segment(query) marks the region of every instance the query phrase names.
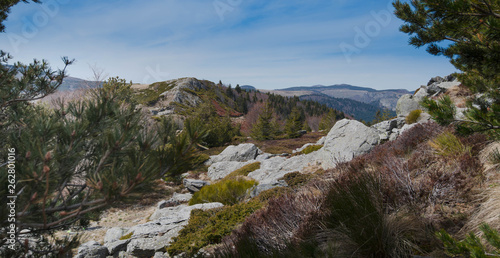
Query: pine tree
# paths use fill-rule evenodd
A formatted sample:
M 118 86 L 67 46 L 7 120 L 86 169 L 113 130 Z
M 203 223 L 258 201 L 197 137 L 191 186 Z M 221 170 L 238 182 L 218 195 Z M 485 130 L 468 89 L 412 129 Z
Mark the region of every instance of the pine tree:
M 467 104 L 469 111 L 465 114 L 468 120 L 464 121 L 457 121 L 464 131 L 485 131 L 490 130 L 498 136 L 500 127 L 500 61 L 500 11 L 500 2 L 488 0 L 483 1 L 475 0 L 414 0 L 410 4 L 397 1 L 393 4 L 396 9 L 396 15 L 406 23 L 401 28 L 402 32 L 412 35 L 410 39 L 410 44 L 419 47 L 426 46 L 429 53 L 435 55 L 443 55 L 449 58 L 452 64 L 464 73 L 458 75 L 459 80 L 475 94 L 475 98 Z
M 264 106 L 263 112 L 259 116 L 257 121 L 252 128 L 251 136 L 255 139 L 260 140 L 267 140 L 274 139 L 277 133 L 276 120 L 273 121 L 273 110 L 269 102 Z
M 235 88 L 236 91 L 239 95 L 242 91 L 242 90 L 239 84 L 237 84 Z
M 285 125 L 285 132 L 289 138 L 296 138 L 301 136 L 300 132 L 303 128 L 304 127 L 305 117 L 300 111 L 297 107 L 294 107 L 289 115 Z
M 327 114 L 323 116 L 320 122 L 319 127 L 320 130 L 324 130 L 328 131 L 333 127 L 336 122 L 337 116 L 336 112 L 332 109 L 330 109 L 330 110 Z

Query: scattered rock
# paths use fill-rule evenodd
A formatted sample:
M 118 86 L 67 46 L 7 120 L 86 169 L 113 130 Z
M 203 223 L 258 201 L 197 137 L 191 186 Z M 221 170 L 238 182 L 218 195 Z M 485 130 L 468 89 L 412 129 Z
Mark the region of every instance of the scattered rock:
M 106 231 L 106 234 L 104 238 L 104 243 L 107 243 L 116 241 L 120 239 L 125 233 L 128 229 L 127 228 L 123 228 L 115 227 Z
M 174 193 L 172 197 L 168 200 L 164 200 L 159 202 L 157 205 L 157 209 L 161 209 L 163 208 L 177 206 L 181 204 L 182 203 L 188 202 L 192 197 L 192 194 L 188 193 L 184 194 Z
M 250 197 L 253 198 L 257 196 L 262 192 L 276 187 L 286 187 L 288 186 L 286 182 L 284 180 L 280 180 L 272 183 L 266 184 L 260 184 L 252 188 L 251 192 L 250 193 Z
M 127 248 L 128 243 L 132 240 L 129 239 L 125 239 L 127 240 L 120 240 L 109 243 L 107 243 L 104 245 L 108 250 L 110 255 L 118 254 L 121 251 L 125 251 Z
M 155 258 L 168 258 L 171 257 L 167 254 L 169 253 L 164 252 L 166 253 L 160 252 L 156 252 L 154 256 L 152 257 Z
M 219 155 L 211 156 L 209 160 L 204 164 L 209 165 L 219 162 L 228 161 L 237 161 L 242 162 L 246 161 L 253 160 L 260 154 L 263 152 L 254 145 L 250 143 L 245 143 L 247 144 L 233 145 L 229 146 L 221 153 Z
M 209 182 L 201 180 L 187 179 L 183 179 L 183 183 L 186 188 L 192 193 L 199 191 L 203 186 L 211 184 Z
M 74 257 L 79 258 L 105 258 L 108 254 L 108 248 L 105 247 L 99 244 L 98 242 L 94 241 L 90 241 L 83 244 L 78 248 L 78 252 L 76 256 Z
M 320 161 L 323 169 L 327 169 L 335 167 L 338 162 L 348 161 L 357 156 L 366 153 L 379 143 L 380 138 L 378 130 L 366 126 L 361 122 L 353 120 L 344 119 L 337 122 L 327 135 L 324 146 L 319 150 L 310 154 L 315 155 L 315 159 Z
M 221 207 L 224 205 L 216 202 L 214 203 L 208 203 L 198 204 L 190 206 L 185 205 L 181 205 L 174 207 L 170 207 L 156 210 L 150 217 L 151 220 L 159 220 L 155 223 L 160 223 L 161 225 L 176 224 L 189 219 L 191 211 L 195 209 L 199 209 L 206 210 Z M 134 228 L 132 226 L 131 230 Z

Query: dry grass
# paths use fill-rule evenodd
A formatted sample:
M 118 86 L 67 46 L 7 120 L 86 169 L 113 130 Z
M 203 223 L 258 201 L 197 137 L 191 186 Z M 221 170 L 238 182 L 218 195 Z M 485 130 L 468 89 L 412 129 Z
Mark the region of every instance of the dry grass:
M 468 97 L 473 95 L 470 90 L 466 87 L 462 85 L 458 85 L 460 86 L 456 86 L 449 88 L 446 92 L 446 94 L 450 97 L 453 102 L 457 107 L 462 108 L 466 107 L 466 102 Z

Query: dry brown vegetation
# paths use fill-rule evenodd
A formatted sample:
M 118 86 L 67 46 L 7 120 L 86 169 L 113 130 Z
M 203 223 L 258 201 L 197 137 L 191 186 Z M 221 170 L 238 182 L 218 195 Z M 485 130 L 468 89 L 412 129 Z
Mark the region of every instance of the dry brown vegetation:
M 259 147 L 263 151 L 267 153 L 278 154 L 286 153 L 291 154 L 293 150 L 299 148 L 308 143 L 313 143 L 318 141 L 322 137 L 327 134 L 324 132 L 311 132 L 313 133 L 308 133 L 298 138 L 273 140 L 261 141 L 251 140 L 248 142 L 253 143 Z
M 498 183 L 493 177 L 486 177 L 480 157 L 480 153 L 488 143 L 488 138 L 479 134 L 457 138 L 467 151 L 450 155 L 439 155 L 429 142 L 445 132 L 451 132 L 450 128 L 441 127 L 433 122 L 413 127 L 396 140 L 378 146 L 368 154 L 356 158 L 350 162 L 340 164 L 334 169 L 322 173 L 300 189 L 270 201 L 268 206 L 249 216 L 242 226 L 225 239 L 218 249 L 218 255 L 230 257 L 274 256 L 283 257 L 292 253 L 297 257 L 308 257 L 312 255 L 338 255 L 350 248 L 356 250 L 348 254 L 356 256 L 372 252 L 376 252 L 385 257 L 403 257 L 410 254 L 429 255 L 439 255 L 440 243 L 434 239 L 434 232 L 442 228 L 455 235 L 462 230 L 473 229 L 482 222 L 489 222 L 493 228 L 498 230 L 500 226 L 498 215 L 500 210 Z M 369 205 L 377 215 L 375 219 L 370 220 L 358 219 L 358 224 L 346 222 L 340 226 L 330 221 L 341 219 L 343 214 L 332 208 L 335 203 L 333 196 L 342 196 L 336 205 Z M 372 235 L 380 238 L 381 242 L 372 242 L 370 247 L 356 245 L 357 241 L 364 241 L 362 235 L 356 233 L 358 227 L 373 231 Z M 363 187 L 364 175 L 373 182 L 364 193 L 351 190 Z M 384 230 L 379 234 L 374 224 L 381 224 Z M 348 239 L 348 241 L 338 241 L 338 239 Z

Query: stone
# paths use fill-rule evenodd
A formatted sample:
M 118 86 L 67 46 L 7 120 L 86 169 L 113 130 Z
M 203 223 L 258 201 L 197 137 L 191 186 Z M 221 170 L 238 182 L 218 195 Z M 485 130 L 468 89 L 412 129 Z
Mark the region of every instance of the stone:
M 437 82 L 438 83 L 445 81 L 445 79 L 441 78 L 443 77 L 437 76 L 432 78 L 431 78 L 427 85 L 428 86 Z
M 219 162 L 226 161 L 236 161 L 243 162 L 253 160 L 260 154 L 263 152 L 255 145 L 250 143 L 245 144 L 233 145 L 229 146 L 222 152 L 219 155 L 211 156 L 209 160 L 204 164 L 209 165 Z
M 318 145 L 323 145 L 325 143 L 326 137 L 322 137 L 315 143 Z
M 378 130 L 366 126 L 361 122 L 353 120 L 344 119 L 337 122 L 327 135 L 324 146 L 316 152 L 310 153 L 316 156 L 314 160 L 319 160 L 323 169 L 329 169 L 335 167 L 338 162 L 342 162 L 349 161 L 355 157 L 366 153 L 379 143 L 380 139 Z
M 77 255 L 74 257 L 79 258 L 104 258 L 108 256 L 108 248 L 105 247 L 99 244 L 98 242 L 94 241 L 90 241 L 81 245 L 78 249 Z
M 209 182 L 201 180 L 189 179 L 183 179 L 183 183 L 186 188 L 187 189 L 191 192 L 193 193 L 199 191 L 203 186 L 211 184 Z
M 256 180 L 261 184 L 270 184 L 276 181 L 283 176 L 288 173 L 298 171 L 302 171 L 309 167 L 318 167 L 319 165 L 316 156 L 316 151 L 306 155 L 299 155 L 288 158 L 281 156 L 276 156 L 272 158 L 262 161 L 260 169 L 254 171 L 249 173 L 248 176 Z
M 116 241 L 120 239 L 125 233 L 128 229 L 126 228 L 114 227 L 108 230 L 107 229 L 104 239 L 104 243 L 107 243 Z
M 396 108 L 396 112 L 398 117 L 406 117 L 411 111 L 423 108 L 420 105 L 418 100 L 411 95 L 409 94 L 405 94 L 398 100 Z
M 157 205 L 157 209 L 160 209 L 168 207 L 177 206 L 181 204 L 182 203 L 188 202 L 192 197 L 192 194 L 188 193 L 184 194 L 174 193 L 172 197 L 168 200 L 164 200 L 159 202 Z
M 250 197 L 253 198 L 257 196 L 262 192 L 276 187 L 286 187 L 288 186 L 286 182 L 283 180 L 279 180 L 268 184 L 260 184 L 252 188 L 250 192 Z
M 174 207 L 170 207 L 156 210 L 150 217 L 151 220 L 159 220 L 156 222 L 162 224 L 160 225 L 176 224 L 189 219 L 191 211 L 195 209 L 199 209 L 206 210 L 221 207 L 224 205 L 221 203 L 216 202 L 214 203 L 206 203 L 193 205 L 189 206 L 185 205 L 181 205 Z
M 154 256 L 152 257 L 155 258 L 168 258 L 171 257 L 167 254 L 169 253 L 164 252 L 166 253 L 160 252 L 156 252 Z
M 222 161 L 215 163 L 212 164 L 208 169 L 207 176 L 212 180 L 218 180 L 223 178 L 228 175 L 232 172 L 245 166 L 246 165 L 256 162 L 255 160 L 251 160 L 251 161 L 244 162 L 234 161 Z
M 303 146 L 292 151 L 292 153 L 299 153 L 309 146 L 312 146 L 316 144 L 313 143 L 308 143 L 304 145 Z
M 104 246 L 107 248 L 110 255 L 118 254 L 121 251 L 125 251 L 127 248 L 128 243 L 132 240 L 131 239 L 128 239 L 124 240 L 120 240 L 108 243 L 107 242 Z
M 125 252 L 129 253 L 134 256 L 139 257 L 150 257 L 154 256 L 155 253 L 164 247 L 163 245 L 159 245 L 154 241 L 151 240 L 153 239 L 143 238 L 138 238 L 140 239 L 135 239 L 131 240 L 127 247 L 127 251 Z

